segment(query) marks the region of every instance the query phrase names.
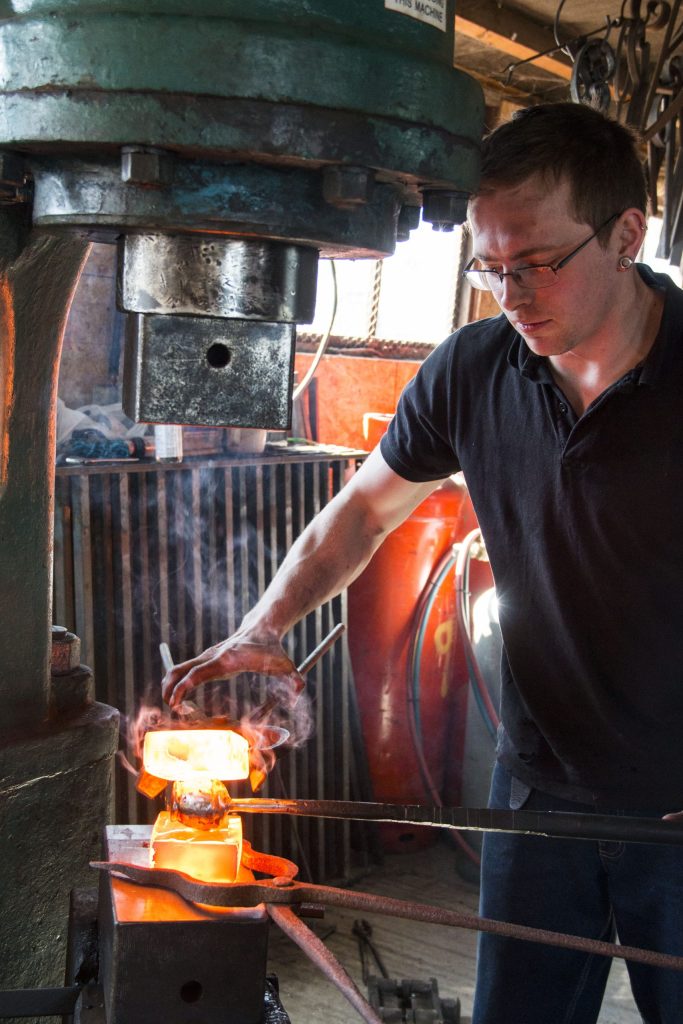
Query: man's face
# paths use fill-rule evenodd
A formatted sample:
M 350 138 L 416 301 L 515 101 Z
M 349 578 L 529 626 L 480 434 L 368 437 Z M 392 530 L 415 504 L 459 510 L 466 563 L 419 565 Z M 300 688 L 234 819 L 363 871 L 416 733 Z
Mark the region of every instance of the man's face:
M 618 255 L 613 242 L 604 250 L 595 238 L 560 270 L 552 287 L 534 290 L 520 286 L 509 276 L 494 292 L 494 296 L 509 321 L 524 338 L 531 350 L 540 356 L 557 356 L 590 348 L 590 342 L 598 337 L 614 308 Z M 518 186 L 503 188 L 476 196 L 470 203 L 469 214 L 474 254 L 485 267 L 508 271 L 535 264 L 556 264 L 593 233 L 592 226 L 578 222 L 573 212 L 568 182 L 564 181 L 550 188 L 540 176 L 534 176 Z

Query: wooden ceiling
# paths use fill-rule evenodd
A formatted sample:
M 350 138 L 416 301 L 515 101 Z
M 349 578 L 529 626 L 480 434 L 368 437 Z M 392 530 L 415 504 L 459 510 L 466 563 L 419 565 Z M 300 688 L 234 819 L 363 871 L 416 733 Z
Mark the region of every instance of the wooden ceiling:
M 504 98 L 519 102 L 555 101 L 569 98 L 573 71 L 576 83 L 575 61 L 562 50 L 537 56 L 556 47 L 555 20 L 559 9 L 557 36 L 562 43 L 571 42 L 576 57 L 582 42 L 605 40 L 616 54 L 622 39 L 621 56 L 625 64 L 629 45 L 637 60 L 643 57 L 642 48 L 633 43 L 641 38 L 649 50 L 648 64 L 653 67 L 669 33 L 669 39 L 674 40 L 683 18 L 679 18 L 680 0 L 669 3 L 628 0 L 456 0 L 456 64 L 479 79 L 484 86 L 489 102 L 495 104 Z M 667 10 L 671 26 L 667 28 Z
M 648 174 L 653 211 L 664 218 L 659 254 L 677 264 L 683 259 L 683 10 L 683 0 L 456 0 L 455 64 L 481 81 L 489 108 L 488 127 L 493 127 L 508 105 L 571 100 L 593 104 L 636 130 L 641 140 Z

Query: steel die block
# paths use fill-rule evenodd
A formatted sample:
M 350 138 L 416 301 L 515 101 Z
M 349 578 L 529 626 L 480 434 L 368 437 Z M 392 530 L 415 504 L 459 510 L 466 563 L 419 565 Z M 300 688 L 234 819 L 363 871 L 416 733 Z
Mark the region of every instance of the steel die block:
M 288 429 L 291 423 L 291 399 L 295 334 L 295 325 L 205 317 L 129 314 L 127 328 L 123 398 L 124 411 L 138 422 L 249 427 L 265 429 Z

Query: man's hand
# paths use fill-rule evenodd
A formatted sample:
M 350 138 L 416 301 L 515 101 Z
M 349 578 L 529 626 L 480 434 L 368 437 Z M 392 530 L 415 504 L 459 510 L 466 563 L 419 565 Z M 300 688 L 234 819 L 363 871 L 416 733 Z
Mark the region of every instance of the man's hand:
M 672 812 L 667 814 L 663 816 L 662 820 L 672 821 L 677 822 L 683 822 L 683 811 L 679 812 Z
M 194 658 L 174 666 L 162 679 L 162 693 L 164 701 L 172 708 L 177 707 L 197 687 L 209 681 L 227 679 L 243 672 L 250 672 L 289 679 L 294 693 L 299 693 L 305 684 L 292 661 L 287 655 L 278 639 L 252 638 L 238 632 L 225 640 L 209 648 Z

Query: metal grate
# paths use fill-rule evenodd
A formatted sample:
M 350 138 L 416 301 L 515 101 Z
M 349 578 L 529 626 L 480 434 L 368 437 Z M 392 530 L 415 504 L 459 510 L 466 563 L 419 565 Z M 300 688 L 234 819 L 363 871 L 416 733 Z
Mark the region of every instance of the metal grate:
M 94 669 L 98 699 L 118 708 L 126 720 L 135 716 L 143 699 L 159 704 L 159 681 L 163 673 L 157 648 L 164 639 L 179 662 L 231 634 L 272 577 L 287 549 L 315 514 L 341 489 L 349 459 L 322 457 L 208 461 L 174 466 L 135 464 L 119 468 L 57 469 L 55 538 L 54 621 L 73 629 L 82 638 L 82 660 Z M 264 795 L 339 799 L 368 798 L 368 792 L 354 782 L 364 777 L 357 753 L 362 747 L 346 644 L 342 640 L 312 669 L 307 680 L 314 723 L 314 734 L 302 747 L 283 751 L 263 790 Z M 351 828 L 345 822 L 253 816 L 244 822 L 246 833 L 256 848 L 294 858 L 303 873 L 317 880 L 349 877 Z M 297 665 L 337 622 L 346 620 L 345 592 L 304 619 L 287 637 L 290 654 Z M 119 765 L 117 781 L 117 821 L 124 824 L 151 821 L 159 807 L 136 793 L 133 777 Z M 249 680 L 241 677 L 226 686 L 231 699 L 238 704 L 249 691 Z M 215 713 L 219 690 L 208 685 L 198 699 L 209 713 Z M 235 795 L 248 795 L 249 790 L 235 786 Z

